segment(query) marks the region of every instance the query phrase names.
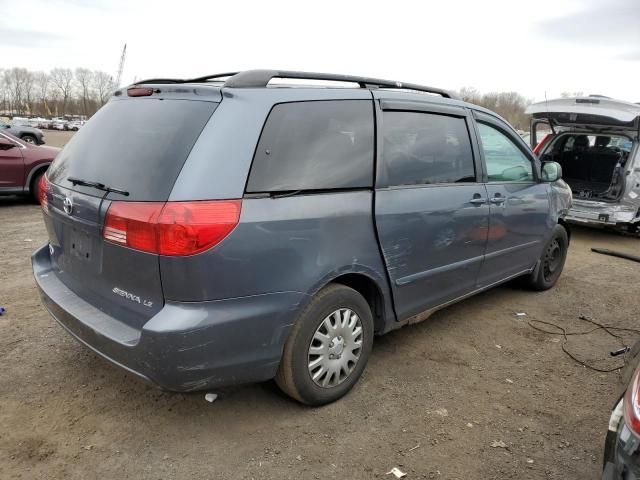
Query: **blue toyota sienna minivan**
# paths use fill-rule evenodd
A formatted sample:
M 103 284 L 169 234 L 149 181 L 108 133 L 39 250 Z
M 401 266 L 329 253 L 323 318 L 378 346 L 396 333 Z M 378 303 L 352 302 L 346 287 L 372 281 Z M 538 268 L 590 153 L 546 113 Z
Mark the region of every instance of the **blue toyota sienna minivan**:
M 541 164 L 514 130 L 494 113 L 458 100 L 446 90 L 369 78 L 311 73 L 257 70 L 185 80 L 153 79 L 122 89 L 71 139 L 51 166 L 41 185 L 41 203 L 50 242 L 32 254 L 33 271 L 46 309 L 72 336 L 104 358 L 166 390 L 187 391 L 272 379 L 291 397 L 314 406 L 341 398 L 358 381 L 370 355 L 374 336 L 426 318 L 435 310 L 518 276 L 534 289 L 548 289 L 556 283 L 565 262 L 570 235 L 563 218 L 571 204 L 571 193 L 556 162 Z M 293 78 L 302 85 L 276 84 L 278 78 Z M 307 80 L 332 82 L 326 87 L 303 85 Z

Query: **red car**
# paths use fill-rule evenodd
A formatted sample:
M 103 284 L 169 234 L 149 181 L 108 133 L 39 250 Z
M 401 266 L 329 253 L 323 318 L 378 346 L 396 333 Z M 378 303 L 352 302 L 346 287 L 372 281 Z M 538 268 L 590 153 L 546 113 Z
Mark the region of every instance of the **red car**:
M 0 132 L 0 195 L 30 195 L 36 202 L 39 197 L 39 191 L 40 179 L 60 150 L 59 148 L 44 146 L 37 146 L 23 141 L 5 132 Z

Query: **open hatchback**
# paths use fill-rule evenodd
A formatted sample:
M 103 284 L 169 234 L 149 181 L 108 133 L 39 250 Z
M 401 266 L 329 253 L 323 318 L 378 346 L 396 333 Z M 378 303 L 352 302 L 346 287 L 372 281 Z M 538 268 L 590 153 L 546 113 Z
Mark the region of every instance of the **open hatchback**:
M 638 138 L 640 126 L 640 105 L 599 96 L 565 98 L 536 103 L 529 106 L 526 113 L 531 114 L 531 145 L 542 161 L 556 161 L 562 166 L 564 179 L 573 190 L 573 205 L 566 220 L 584 224 L 612 226 L 625 230 L 636 231 L 640 218 L 640 161 L 638 157 Z

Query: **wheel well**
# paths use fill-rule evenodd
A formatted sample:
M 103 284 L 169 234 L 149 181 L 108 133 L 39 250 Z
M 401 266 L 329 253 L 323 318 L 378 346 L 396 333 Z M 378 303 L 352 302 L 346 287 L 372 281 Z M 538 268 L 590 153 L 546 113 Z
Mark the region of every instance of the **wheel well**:
M 40 174 L 45 172 L 48 169 L 49 165 L 46 165 L 39 167 L 31 173 L 31 178 L 30 176 L 28 188 L 30 193 L 34 190 L 33 186 L 35 181 Z
M 384 316 L 384 298 L 380 289 L 376 282 L 366 275 L 360 274 L 346 274 L 334 279 L 331 283 L 338 283 L 349 287 L 355 290 L 365 298 L 371 309 L 376 332 L 383 331 L 385 319 Z
M 570 244 L 571 236 L 571 230 L 568 224 L 565 220 L 559 218 L 558 223 L 560 225 L 566 230 L 569 242 Z

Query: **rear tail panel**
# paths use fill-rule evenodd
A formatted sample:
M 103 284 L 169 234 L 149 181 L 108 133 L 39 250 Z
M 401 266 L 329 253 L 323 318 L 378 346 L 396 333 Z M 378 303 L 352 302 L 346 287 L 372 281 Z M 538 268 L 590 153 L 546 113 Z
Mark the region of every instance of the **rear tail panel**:
M 44 217 L 49 237 L 52 272 L 67 288 L 94 307 L 129 326 L 139 329 L 164 306 L 158 255 L 104 241 L 103 233 L 106 215 L 112 202 L 156 202 L 160 205 L 167 201 L 174 184 L 193 147 L 221 100 L 219 89 L 194 87 L 189 89 L 163 85 L 153 89 L 153 96 L 132 99 L 122 92 L 98 112 L 72 139 L 58 156 L 47 173 L 49 181 Z
M 49 235 L 51 260 L 54 272 L 63 283 L 75 293 L 104 312 L 137 328 L 161 309 L 164 303 L 157 255 L 145 253 L 104 242 L 102 235 L 104 216 L 111 201 L 51 185 L 48 212 L 44 214 L 45 224 Z M 67 211 L 63 208 L 66 201 Z

